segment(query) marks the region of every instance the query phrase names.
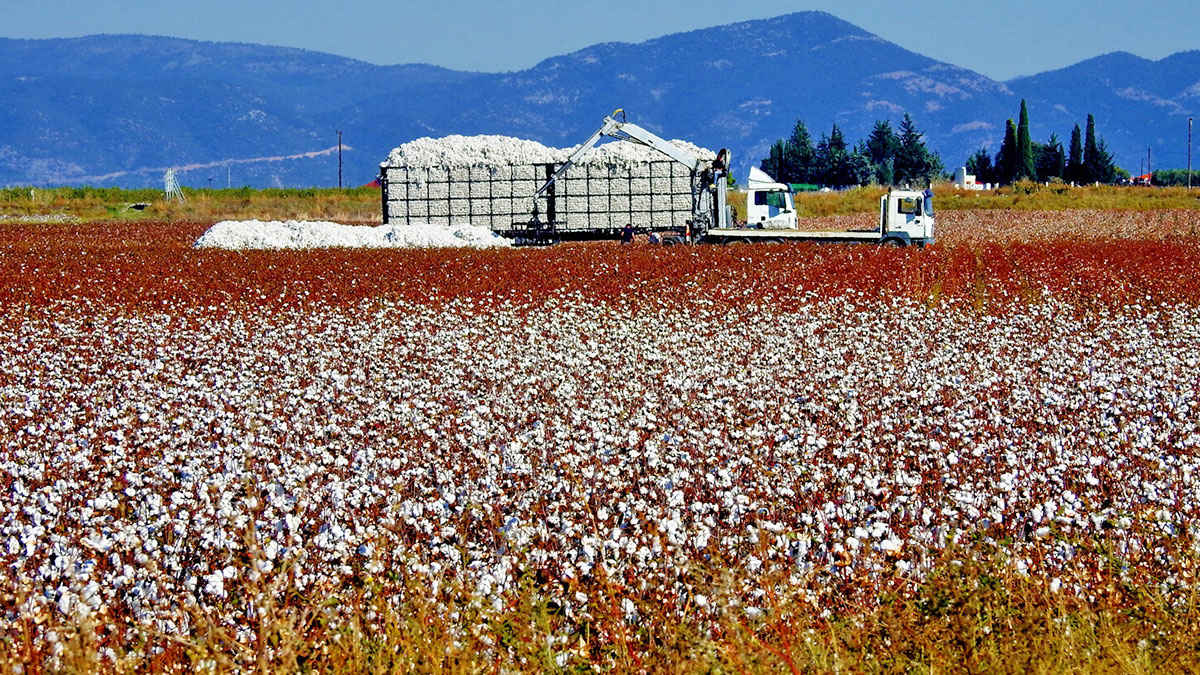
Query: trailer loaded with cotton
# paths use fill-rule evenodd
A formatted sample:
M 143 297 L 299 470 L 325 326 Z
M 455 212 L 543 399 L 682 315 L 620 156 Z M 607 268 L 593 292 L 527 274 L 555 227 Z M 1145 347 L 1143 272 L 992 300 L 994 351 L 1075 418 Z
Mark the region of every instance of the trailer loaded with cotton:
M 551 243 L 565 240 L 618 239 L 629 225 L 640 233 L 653 233 L 664 243 L 741 243 L 799 241 L 849 242 L 923 246 L 935 239 L 935 221 L 932 191 L 893 189 L 881 197 L 877 223 L 861 230 L 827 231 L 804 228 L 798 217 L 790 187 L 753 168 L 745 187 L 745 214 L 737 214 L 729 203 L 729 151 L 714 152 L 680 140 L 669 141 L 627 119 L 618 109 L 581 145 L 571 149 L 550 148 L 531 141 L 494 136 L 423 138 L 396 148 L 381 166 L 382 206 L 384 223 L 420 222 L 483 225 L 520 243 Z M 600 144 L 605 137 L 619 142 Z

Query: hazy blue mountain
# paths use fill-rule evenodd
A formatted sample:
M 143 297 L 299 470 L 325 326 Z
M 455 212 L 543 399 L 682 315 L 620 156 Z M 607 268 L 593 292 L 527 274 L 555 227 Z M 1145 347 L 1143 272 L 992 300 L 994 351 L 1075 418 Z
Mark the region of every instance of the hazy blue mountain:
M 864 137 L 876 119 L 898 120 L 908 111 L 950 169 L 980 146 L 998 147 L 1007 117 L 1015 117 L 1021 96 L 1029 99 L 1034 139 L 1042 141 L 1054 130 L 1066 141 L 1072 124 L 1095 112 L 1100 134 L 1123 165 L 1134 171 L 1147 143 L 1160 144 L 1154 164 L 1183 166 L 1186 116 L 1197 94 L 1200 52 L 1187 52 L 1154 63 L 1125 54 L 1106 55 L 1065 69 L 1005 83 L 916 54 L 823 12 L 806 12 L 665 36 L 639 44 L 605 43 L 546 60 L 527 70 L 507 73 L 464 73 L 422 64 L 384 66 L 298 49 L 156 37 L 107 35 L 55 40 L 0 40 L 0 184 L 80 184 L 156 185 L 165 167 L 190 167 L 179 174 L 184 185 L 333 185 L 337 182 L 336 130 L 344 131 L 346 185 L 371 181 L 390 148 L 421 136 L 491 133 L 520 136 L 562 147 L 583 141 L 615 107 L 626 108 L 630 119 L 669 138 L 685 138 L 712 148 L 730 147 L 739 176 L 762 158 L 772 140 L 786 136 L 797 118 L 803 118 L 816 139 L 836 122 L 851 141 Z M 234 160 L 307 154 L 305 158 L 250 162 Z
M 1144 162 L 1149 147 L 1152 168 L 1183 168 L 1187 162 L 1187 118 L 1194 115 L 1200 100 L 1200 51 L 1179 52 L 1155 62 L 1124 52 L 1106 54 L 1062 69 L 1009 81 L 1009 86 L 1028 98 L 1032 117 L 1040 117 L 1041 126 L 1052 125 L 1066 143 L 1072 125 L 1077 122 L 1083 130 L 1088 112 L 1096 116 L 1098 131 L 1123 167 L 1135 174 Z

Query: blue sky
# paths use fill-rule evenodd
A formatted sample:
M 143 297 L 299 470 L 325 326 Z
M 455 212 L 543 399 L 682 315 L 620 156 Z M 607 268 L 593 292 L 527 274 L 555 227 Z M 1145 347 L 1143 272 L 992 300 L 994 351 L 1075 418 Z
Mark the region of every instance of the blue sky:
M 519 2 L 515 0 L 357 1 L 312 3 L 277 0 L 205 0 L 201 2 L 169 2 L 141 0 L 0 0 L 0 37 L 25 38 L 68 37 L 99 33 L 146 33 L 207 40 L 250 42 L 306 48 L 383 64 L 425 62 L 457 69 L 495 71 L 523 69 L 542 59 L 605 41 L 635 42 L 670 33 L 811 9 L 825 10 L 911 50 L 1001 79 L 1062 67 L 1099 54 L 1121 50 L 1156 59 L 1177 51 L 1200 48 L 1200 2 L 1189 0 L 1059 2 L 1052 0 L 1008 2 L 882 2 L 859 0 L 851 3 L 707 0 L 564 2 Z

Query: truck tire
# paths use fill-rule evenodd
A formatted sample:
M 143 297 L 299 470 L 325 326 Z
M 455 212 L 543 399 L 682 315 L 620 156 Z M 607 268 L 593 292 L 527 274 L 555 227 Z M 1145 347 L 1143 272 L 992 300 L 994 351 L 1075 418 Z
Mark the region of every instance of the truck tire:
M 896 238 L 887 238 L 882 241 L 880 245 L 887 247 L 901 247 L 905 246 L 905 242 L 903 240 Z

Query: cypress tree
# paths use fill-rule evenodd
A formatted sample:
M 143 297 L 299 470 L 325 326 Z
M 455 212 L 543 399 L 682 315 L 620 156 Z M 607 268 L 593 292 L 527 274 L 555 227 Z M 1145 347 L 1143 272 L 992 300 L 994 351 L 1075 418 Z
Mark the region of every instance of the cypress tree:
M 1020 109 L 1016 140 L 1017 152 L 1017 162 L 1015 178 L 1037 180 L 1035 161 L 1029 127 L 1029 120 L 1026 101 L 1022 99 Z
M 1087 118 L 1083 156 L 1082 182 L 1089 183 L 1099 180 L 1103 172 L 1099 164 L 1099 149 L 1096 138 L 1094 116 L 1089 113 Z
M 1080 128 L 1077 123 L 1073 129 L 1070 140 L 1069 151 L 1065 172 L 1065 179 L 1071 182 L 1083 182 L 1083 153 Z
M 1018 155 L 1016 126 L 1011 118 L 1007 120 L 1005 136 L 995 162 L 995 166 L 999 183 L 1008 184 L 1013 182 L 1018 170 Z

